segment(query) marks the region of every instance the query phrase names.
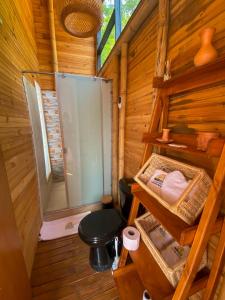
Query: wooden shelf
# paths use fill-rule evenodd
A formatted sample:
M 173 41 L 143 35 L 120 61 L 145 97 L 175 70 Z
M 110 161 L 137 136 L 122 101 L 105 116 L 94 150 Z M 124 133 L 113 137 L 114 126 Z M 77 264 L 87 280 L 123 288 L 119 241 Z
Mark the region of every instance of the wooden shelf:
M 152 255 L 148 249 L 142 241 L 137 251 L 129 251 L 130 255 L 135 266 L 139 276 L 144 286 L 149 292 L 153 300 L 167 300 L 172 299 L 174 293 L 174 289 L 162 271 Z M 208 278 L 208 269 L 203 271 L 199 272 L 190 290 L 189 295 L 190 296 L 202 289 L 206 286 Z
M 190 91 L 193 89 L 204 87 L 208 85 L 217 84 L 221 82 L 225 81 L 225 57 L 221 57 L 213 62 L 203 66 L 198 67 L 194 67 L 186 72 L 174 77 L 169 80 L 165 81 L 160 77 L 155 77 L 153 80 L 153 87 L 155 88 L 166 89 L 166 95 L 174 95 L 181 92 Z
M 156 138 L 159 137 L 159 134 L 155 134 L 151 135 L 147 134 L 144 134 L 142 140 L 144 143 L 148 143 L 153 145 L 167 150 L 179 152 L 192 154 L 201 156 L 214 157 L 219 157 L 221 154 L 225 140 L 225 139 L 221 138 L 211 140 L 209 143 L 207 151 L 203 151 L 197 150 L 197 135 L 195 134 L 183 134 L 171 133 L 171 139 L 174 139 L 173 143 L 179 144 L 183 144 L 187 146 L 187 148 L 172 147 L 167 144 L 164 144 L 157 141 Z
M 132 260 L 135 265 L 137 271 L 142 282 L 144 286 L 149 292 L 152 298 L 157 300 L 161 300 L 171 294 L 174 290 L 172 286 L 162 271 L 152 255 L 143 242 L 141 242 L 139 247 L 137 251 L 129 251 Z
M 191 226 L 187 224 L 177 216 L 172 213 L 162 205 L 153 197 L 151 196 L 137 184 L 134 184 L 134 188 L 132 188 L 132 191 L 135 196 L 146 209 L 151 212 L 154 216 L 164 227 L 181 245 L 190 245 L 193 241 L 198 225 L 198 224 Z M 211 235 L 220 232 L 222 228 L 224 217 L 219 217 L 216 222 L 212 229 Z
M 144 288 L 144 287 L 141 281 L 135 268 L 134 264 L 130 264 L 113 272 L 113 275 L 119 292 L 120 298 L 118 299 L 123 300 L 133 300 L 142 299 Z

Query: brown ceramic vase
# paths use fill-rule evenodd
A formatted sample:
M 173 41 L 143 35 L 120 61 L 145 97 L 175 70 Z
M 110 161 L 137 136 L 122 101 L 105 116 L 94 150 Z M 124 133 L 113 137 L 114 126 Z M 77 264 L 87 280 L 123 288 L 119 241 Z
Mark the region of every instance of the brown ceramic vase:
M 197 150 L 206 151 L 207 151 L 208 146 L 210 141 L 213 139 L 215 139 L 219 137 L 219 133 L 217 132 L 200 132 L 200 131 L 196 134 L 198 134 L 197 139 Z
M 196 54 L 194 58 L 194 62 L 195 66 L 199 66 L 207 64 L 213 61 L 217 58 L 218 54 L 215 48 L 213 47 L 212 42 L 213 36 L 216 30 L 214 27 L 208 27 L 204 29 L 203 29 L 200 34 L 201 40 L 201 47 L 197 54 Z

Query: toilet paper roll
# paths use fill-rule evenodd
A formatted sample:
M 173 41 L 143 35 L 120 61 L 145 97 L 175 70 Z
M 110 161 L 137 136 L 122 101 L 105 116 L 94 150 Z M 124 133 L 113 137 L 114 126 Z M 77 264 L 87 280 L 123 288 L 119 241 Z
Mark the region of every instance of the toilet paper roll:
M 123 230 L 123 245 L 126 249 L 130 251 L 134 251 L 138 249 L 140 241 L 140 235 L 139 231 L 136 228 L 129 226 Z
M 143 297 L 142 300 L 151 300 L 151 298 L 147 290 L 146 289 L 143 293 Z

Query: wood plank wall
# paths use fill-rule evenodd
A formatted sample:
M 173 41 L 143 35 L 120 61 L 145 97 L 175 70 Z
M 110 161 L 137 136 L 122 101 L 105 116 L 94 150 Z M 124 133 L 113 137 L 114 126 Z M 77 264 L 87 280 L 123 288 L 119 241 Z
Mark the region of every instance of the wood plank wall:
M 58 60 L 59 68 L 59 72 L 63 72 L 86 75 L 96 75 L 96 42 L 94 37 L 82 39 L 77 38 L 70 35 L 64 31 L 59 21 L 57 13 L 57 0 L 54 1 L 55 17 L 55 23 L 56 37 Z M 33 0 L 34 8 L 34 15 L 36 38 L 38 50 L 38 58 L 40 65 L 40 71 L 53 72 L 52 59 L 52 53 L 50 39 L 47 0 Z M 39 80 L 42 90 L 54 90 L 54 81 L 52 76 L 45 76 L 41 75 Z
M 139 169 L 144 148 L 144 144 L 141 143 L 142 137 L 142 133 L 148 130 L 149 124 L 151 119 L 152 105 L 152 81 L 154 74 L 157 34 L 157 29 L 158 11 L 157 8 L 147 20 L 139 32 L 132 40 L 129 45 L 128 54 L 127 101 L 126 114 L 125 137 L 125 162 L 124 175 L 131 178 Z
M 225 55 L 225 4 L 224 0 L 206 0 L 202 1 L 186 0 L 176 1 L 178 0 L 171 0 L 171 18 L 169 34 L 168 57 L 171 61 L 171 70 L 172 76 L 176 75 L 193 67 L 193 58 L 199 49 L 200 43 L 199 33 L 201 29 L 207 26 L 213 26 L 217 29 L 214 38 L 214 44 L 220 56 Z M 221 85 L 216 87 L 206 89 L 180 95 L 171 99 L 169 107 L 169 118 L 168 116 L 169 127 L 178 126 L 184 126 L 198 130 L 218 130 L 224 137 L 225 133 L 225 108 L 224 104 L 225 98 L 225 85 Z M 211 264 L 218 239 L 215 235 L 210 241 L 209 246 L 209 264 Z M 216 165 L 216 161 L 199 161 L 195 164 L 200 164 L 207 169 L 209 173 L 213 172 Z M 214 299 L 221 299 L 219 295 L 222 285 L 225 286 L 225 268 L 215 295 Z M 200 294 L 193 299 L 201 299 L 201 292 Z M 188 158 L 195 163 L 197 158 Z M 225 207 L 225 200 L 223 204 L 223 210 Z
M 147 132 L 150 121 L 152 109 L 152 81 L 154 73 L 157 32 L 158 9 L 156 9 L 146 21 L 138 32 L 129 44 L 128 53 L 128 63 L 127 96 L 127 100 L 125 132 L 125 176 L 130 177 L 137 173 L 141 162 L 144 149 L 144 145 L 141 143 L 143 132 Z M 113 63 L 110 63 L 102 76 L 114 80 Z
M 151 114 L 151 82 L 153 74 L 155 59 L 157 12 L 155 11 L 150 18 L 129 43 L 128 80 L 128 91 L 126 118 L 125 147 L 125 176 L 133 177 L 136 174 L 140 164 L 144 149 L 141 140 L 142 134 L 147 131 L 148 126 Z M 171 61 L 171 68 L 172 76 L 176 75 L 187 70 L 193 66 L 193 58 L 200 46 L 199 31 L 206 26 L 215 26 L 217 30 L 214 39 L 214 44 L 220 56 L 225 54 L 225 4 L 224 0 L 204 0 L 200 1 L 190 0 L 170 0 L 170 21 L 168 47 L 168 57 Z M 169 127 L 180 125 L 198 130 L 218 130 L 225 136 L 225 108 L 224 104 L 225 94 L 225 84 L 218 87 L 210 88 L 187 94 L 176 97 L 170 100 L 169 113 Z M 225 286 L 225 270 L 224 270 L 214 299 L 223 300 L 220 295 L 224 294 Z M 216 161 L 198 161 L 197 164 L 201 164 L 212 174 L 216 165 Z M 210 240 L 209 260 L 211 264 L 218 238 L 219 237 L 215 236 Z M 107 66 L 104 76 L 113 79 L 113 69 L 112 64 Z M 201 293 L 191 298 L 194 300 L 201 299 Z M 187 157 L 195 162 L 195 158 Z
M 0 126 L 0 142 L 3 152 L 4 158 L 16 221 L 20 237 L 22 241 L 23 251 L 28 272 L 30 274 L 41 221 L 37 185 L 36 172 L 28 110 L 23 87 L 21 70 L 28 69 L 38 70 L 37 52 L 34 34 L 32 4 L 32 0 L 18 0 L 12 1 L 0 0 L 0 16 L 3 22 L 0 26 Z

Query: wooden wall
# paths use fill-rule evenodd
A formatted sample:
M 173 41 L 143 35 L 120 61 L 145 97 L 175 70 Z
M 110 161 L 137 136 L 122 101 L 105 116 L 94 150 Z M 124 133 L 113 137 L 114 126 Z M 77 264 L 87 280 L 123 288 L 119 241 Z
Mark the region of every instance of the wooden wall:
M 141 143 L 143 132 L 147 131 L 151 119 L 152 105 L 152 81 L 154 73 L 157 30 L 158 11 L 156 8 L 148 19 L 147 19 L 138 32 L 128 45 L 128 65 L 126 113 L 125 136 L 125 149 L 124 153 L 125 165 L 125 176 L 132 177 L 136 174 L 140 166 L 144 148 L 144 144 Z M 107 78 L 113 79 L 115 74 L 113 72 L 113 60 L 107 67 L 102 75 Z
M 129 45 L 128 54 L 128 66 L 127 89 L 126 125 L 125 126 L 125 170 L 125 176 L 132 177 L 138 170 L 140 166 L 141 160 L 143 154 L 144 146 L 141 142 L 143 132 L 147 131 L 148 129 L 151 118 L 152 106 L 152 81 L 154 74 L 157 31 L 158 10 L 155 10 L 139 31 L 139 32 L 132 40 Z
M 0 144 L 2 148 L 14 210 L 17 225 L 23 248 L 23 252 L 25 259 L 28 272 L 30 273 L 31 269 L 41 221 L 37 185 L 35 162 L 32 143 L 31 130 L 25 96 L 23 87 L 21 70 L 29 69 L 38 70 L 37 51 L 34 36 L 34 32 L 32 6 L 31 0 L 18 0 L 12 1 L 2 0 L 0 3 L 0 16 L 3 22 L 0 26 L 0 126 Z
M 172 77 L 193 67 L 193 58 L 199 49 L 200 43 L 199 33 L 201 29 L 207 26 L 213 26 L 217 29 L 214 38 L 214 44 L 220 56 L 225 56 L 225 4 L 224 0 L 206 0 L 202 1 L 184 0 L 179 1 L 171 0 L 171 18 L 169 30 L 168 53 L 168 57 L 171 61 L 171 69 Z M 225 133 L 225 108 L 224 104 L 225 96 L 225 85 L 221 85 L 216 87 L 197 91 L 193 93 L 187 93 L 171 99 L 169 107 L 169 127 L 178 126 L 184 126 L 198 130 L 218 130 L 224 137 Z M 211 240 L 209 246 L 209 262 L 213 257 L 215 248 L 218 240 L 216 235 Z M 210 173 L 214 170 L 216 165 L 213 161 L 199 161 Z M 221 289 L 220 285 L 225 285 L 225 279 L 221 278 L 216 294 L 215 299 L 222 299 L 219 294 Z M 225 208 L 225 200 L 222 207 Z M 202 299 L 200 294 L 199 299 Z M 193 161 L 195 164 L 195 157 Z M 223 277 L 225 272 L 224 268 Z
M 156 38 L 157 22 L 157 11 L 155 11 L 150 18 L 129 43 L 128 78 L 125 141 L 125 176 L 131 177 L 135 175 L 140 165 L 143 154 L 143 145 L 141 142 L 142 134 L 147 131 L 151 115 L 152 98 L 151 97 L 152 86 L 151 81 L 153 76 L 155 61 Z M 190 0 L 170 0 L 170 19 L 168 45 L 168 53 L 167 58 L 171 60 L 171 67 L 172 77 L 193 67 L 193 58 L 200 46 L 199 31 L 206 26 L 215 26 L 217 30 L 214 39 L 214 44 L 220 56 L 225 54 L 225 4 L 224 0 L 204 0 L 200 1 Z M 218 87 L 210 88 L 172 98 L 169 107 L 169 126 L 173 127 L 178 125 L 184 127 L 184 126 L 198 130 L 218 130 L 225 136 L 225 108 L 224 104 L 225 94 L 225 84 Z M 216 161 L 198 161 L 212 174 L 216 165 Z M 212 261 L 213 256 L 218 237 L 214 236 L 210 242 L 210 249 L 209 253 L 210 261 Z M 114 78 L 112 63 L 106 67 L 104 74 L 107 78 Z M 222 276 L 220 282 L 215 299 L 223 300 L 219 295 L 221 283 L 225 291 L 225 281 Z M 201 299 L 201 294 L 192 299 Z
M 54 1 L 55 17 L 55 21 L 56 39 L 59 68 L 59 72 L 63 72 L 86 75 L 95 75 L 96 71 L 96 61 L 95 38 L 90 38 L 82 39 L 71 36 L 62 29 L 57 13 L 57 0 Z M 40 71 L 53 72 L 52 61 L 52 54 L 51 49 L 49 28 L 48 13 L 48 5 L 47 7 L 48 0 L 33 0 L 35 28 L 36 38 L 38 50 L 38 58 L 40 65 Z M 40 78 L 40 83 L 43 90 L 53 90 L 54 88 L 53 76 L 42 76 Z

